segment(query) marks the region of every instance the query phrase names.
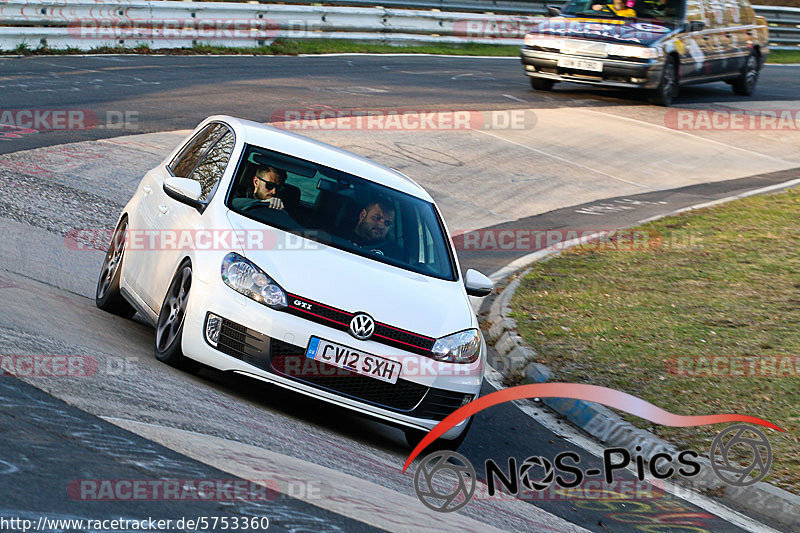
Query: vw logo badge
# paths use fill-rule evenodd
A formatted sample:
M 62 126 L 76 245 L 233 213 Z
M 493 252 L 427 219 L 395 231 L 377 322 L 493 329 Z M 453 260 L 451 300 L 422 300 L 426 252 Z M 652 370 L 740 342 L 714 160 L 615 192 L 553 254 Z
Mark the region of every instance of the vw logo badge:
M 367 340 L 373 335 L 375 327 L 374 319 L 365 313 L 357 313 L 350 321 L 349 329 L 351 334 L 356 338 L 360 340 Z

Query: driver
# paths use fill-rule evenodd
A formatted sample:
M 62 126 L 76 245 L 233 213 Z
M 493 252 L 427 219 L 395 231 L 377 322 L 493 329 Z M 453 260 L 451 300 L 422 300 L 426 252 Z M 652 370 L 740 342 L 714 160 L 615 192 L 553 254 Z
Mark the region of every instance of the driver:
M 371 200 L 361 211 L 359 217 L 350 237 L 351 241 L 360 248 L 368 250 L 379 255 L 385 255 L 397 259 L 401 257 L 401 249 L 393 240 L 387 237 L 395 221 L 395 208 L 389 200 L 382 198 Z
M 257 206 L 280 210 L 284 210 L 284 202 L 279 196 L 282 188 L 287 178 L 287 174 L 285 170 L 270 166 L 267 166 L 258 170 L 253 177 L 253 186 L 252 197 L 237 198 L 232 201 L 233 207 L 240 210 L 248 209 Z
M 598 11 L 611 12 L 618 16 L 623 17 L 635 18 L 637 16 L 635 10 L 626 6 L 625 0 L 613 0 L 612 4 L 604 5 L 600 3 L 596 3 L 592 5 L 592 10 Z

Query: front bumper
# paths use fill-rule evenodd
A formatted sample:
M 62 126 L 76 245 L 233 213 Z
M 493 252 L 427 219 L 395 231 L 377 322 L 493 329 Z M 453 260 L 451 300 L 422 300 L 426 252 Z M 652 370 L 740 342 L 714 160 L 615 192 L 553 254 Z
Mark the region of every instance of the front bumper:
M 287 313 L 270 309 L 231 290 L 221 282 L 194 286 L 184 325 L 183 350 L 188 357 L 219 370 L 235 372 L 275 384 L 398 426 L 429 430 L 463 403 L 479 395 L 484 369 L 485 345 L 479 360 L 469 366 L 440 363 L 431 366 L 432 359 L 371 341 L 358 341 L 345 332 Z M 315 362 L 304 357 L 311 335 L 376 355 L 401 361 L 403 369 L 396 384 L 390 384 L 371 377 L 361 376 L 333 367 L 322 368 Z M 224 329 L 216 348 L 205 339 L 205 324 L 209 312 L 224 319 Z M 447 432 L 442 438 L 452 439 L 460 435 L 466 425 L 465 421 Z M 214 290 L 206 290 L 209 285 L 215 285 Z
M 562 68 L 558 66 L 558 58 L 563 57 L 580 57 L 578 56 L 567 56 L 557 52 L 552 52 L 535 49 L 528 47 L 523 47 L 520 52 L 521 61 L 525 68 L 525 73 L 530 77 L 534 77 L 561 81 L 626 88 L 642 88 L 649 89 L 656 88 L 660 81 L 663 68 L 663 59 L 644 60 L 640 61 L 603 58 L 587 56 L 579 58 L 602 62 L 603 66 L 602 72 L 594 72 Z

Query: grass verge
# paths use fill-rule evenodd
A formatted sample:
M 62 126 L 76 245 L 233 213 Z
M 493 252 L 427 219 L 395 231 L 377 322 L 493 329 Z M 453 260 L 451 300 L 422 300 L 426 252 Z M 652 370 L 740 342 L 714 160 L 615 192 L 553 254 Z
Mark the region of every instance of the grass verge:
M 519 55 L 519 46 L 488 45 L 471 43 L 446 45 L 442 44 L 399 46 L 331 39 L 309 40 L 294 40 L 276 39 L 270 45 L 246 48 L 238 48 L 201 44 L 188 48 L 162 49 L 152 49 L 147 46 L 121 47 L 97 47 L 85 52 L 76 48 L 54 49 L 44 46 L 33 48 L 23 44 L 12 50 L 0 52 L 4 54 L 33 55 L 115 54 L 159 54 L 182 55 L 279 55 L 317 54 L 336 53 L 418 53 L 448 55 L 460 55 L 515 56 Z
M 767 63 L 780 64 L 795 64 L 800 63 L 800 49 L 796 50 L 772 50 L 767 57 Z
M 676 414 L 738 413 L 762 417 L 786 429 L 785 434 L 766 430 L 773 448 L 774 462 L 766 481 L 800 494 L 800 351 L 800 189 L 779 194 L 759 196 L 650 223 L 636 229 L 661 236 L 661 246 L 623 246 L 589 245 L 568 251 L 550 260 L 536 264 L 520 285 L 511 303 L 520 333 L 538 353 L 539 360 L 554 371 L 553 381 L 596 384 L 628 392 Z M 723 427 L 674 428 L 655 425 L 628 415 L 627 420 L 683 447 L 706 454 L 712 438 Z M 756 371 L 765 370 L 764 361 L 775 361 L 775 375 L 771 377 L 730 376 L 723 373 L 749 373 L 751 362 L 744 357 L 754 357 Z M 723 357 L 719 375 L 712 377 L 714 357 Z M 691 377 L 679 373 L 688 370 Z
M 53 49 L 46 45 L 33 48 L 24 43 L 9 51 L 0 50 L 0 55 L 65 55 L 88 54 L 139 54 L 198 55 L 287 55 L 341 53 L 407 53 L 447 55 L 484 56 L 519 56 L 519 46 L 468 43 L 462 44 L 435 44 L 402 46 L 331 39 L 309 40 L 296 40 L 276 39 L 272 44 L 264 46 L 247 48 L 224 47 L 207 44 L 199 44 L 190 48 L 152 49 L 145 45 L 130 47 L 97 47 L 87 51 L 75 48 Z M 800 50 L 775 50 L 769 54 L 767 62 L 779 64 L 800 63 Z

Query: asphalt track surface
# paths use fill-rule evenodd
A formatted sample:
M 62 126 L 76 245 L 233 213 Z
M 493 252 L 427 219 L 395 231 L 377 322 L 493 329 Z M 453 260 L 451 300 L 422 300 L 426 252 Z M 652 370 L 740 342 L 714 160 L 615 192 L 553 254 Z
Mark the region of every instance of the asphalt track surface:
M 643 114 L 649 106 L 643 94 L 560 83 L 552 93 L 532 92 L 517 59 L 470 59 L 443 57 L 365 56 L 316 57 L 202 56 L 90 56 L 86 57 L 46 57 L 0 58 L 0 109 L 56 109 L 92 111 L 102 125 L 111 114 L 111 127 L 120 123 L 125 116 L 136 117 L 130 128 L 95 128 L 84 131 L 49 131 L 0 143 L 0 153 L 126 134 L 191 129 L 210 114 L 226 114 L 271 123 L 274 114 L 323 104 L 337 109 L 368 108 L 389 109 L 476 109 L 544 108 L 642 105 Z M 797 101 L 800 66 L 768 66 L 762 73 L 754 99 L 776 103 Z M 742 103 L 724 82 L 685 88 L 678 105 L 688 107 Z
M 137 422 L 184 431 L 268 450 L 331 469 L 349 476 L 413 496 L 410 477 L 398 474 L 408 452 L 398 431 L 288 392 L 208 370 L 196 377 L 169 369 L 152 360 L 152 330 L 134 321 L 125 321 L 99 312 L 81 287 L 94 282 L 93 266 L 57 258 L 60 252 L 26 248 L 24 239 L 4 244 L 0 328 L 4 354 L 84 354 L 94 357 L 105 370 L 88 379 L 45 381 L 27 380 L 53 397 L 10 377 L 3 378 L 3 465 L 0 516 L 157 517 L 216 515 L 272 517 L 272 528 L 344 531 L 381 528 L 377 522 L 330 511 L 318 502 L 283 494 L 270 503 L 102 502 L 75 501 L 66 488 L 77 479 L 185 478 L 229 479 L 244 471 L 221 470 L 154 443 L 118 426 L 133 428 Z M 508 109 L 615 108 L 657 122 L 660 111 L 619 92 L 564 85 L 551 94 L 532 93 L 514 60 L 385 57 L 278 58 L 156 57 L 117 56 L 0 59 L 1 109 L 88 109 L 103 118 L 109 111 L 137 117 L 132 130 L 96 128 L 85 131 L 45 131 L 0 141 L 0 151 L 6 153 L 121 135 L 192 128 L 209 114 L 225 113 L 268 122 L 276 112 L 324 103 L 335 108 L 363 107 L 421 109 Z M 657 214 L 799 177 L 791 168 L 741 178 L 623 195 L 547 211 L 491 225 L 495 228 L 576 228 L 625 226 Z M 113 219 L 136 183 L 123 180 L 111 184 L 120 190 L 96 195 L 66 183 L 50 183 L 19 168 L 0 171 L 4 192 L 0 198 L 0 218 L 59 237 L 69 227 L 101 227 Z M 740 531 L 736 526 L 681 500 L 665 497 L 658 501 L 584 502 L 567 500 L 526 502 L 591 531 Z M 511 455 L 520 461 L 531 454 L 552 457 L 568 448 L 580 454 L 587 468 L 599 461 L 507 403 L 480 414 L 460 450 L 478 469 L 488 457 L 503 465 Z M 779 107 L 796 107 L 798 67 L 767 67 L 756 96 Z M 462 514 L 507 530 L 560 530 L 525 512 L 498 514 L 496 501 L 468 506 Z M 741 103 L 723 83 L 685 90 L 680 105 L 689 108 L 714 108 Z M 491 272 L 526 252 L 461 252 L 462 265 Z M 30 264 L 9 261 L 9 245 L 22 249 Z M 34 201 L 41 189 L 64 202 L 41 205 Z M 343 485 L 323 486 L 324 497 L 335 500 Z M 48 278 L 40 268 L 50 260 L 61 271 Z M 144 158 L 132 175 L 156 164 Z M 84 214 L 72 212 L 83 202 L 91 206 Z M 125 372 L 113 371 L 122 360 Z M 416 508 L 401 510 L 413 516 Z

